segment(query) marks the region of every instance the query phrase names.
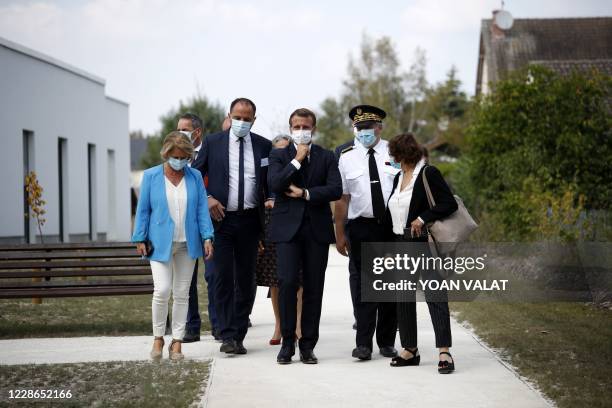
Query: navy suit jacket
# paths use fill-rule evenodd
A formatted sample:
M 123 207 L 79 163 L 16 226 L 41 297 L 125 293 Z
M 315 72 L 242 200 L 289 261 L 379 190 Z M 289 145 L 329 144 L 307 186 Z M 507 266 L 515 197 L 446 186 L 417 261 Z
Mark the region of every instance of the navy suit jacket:
M 208 181 L 207 192 L 217 200 L 225 207 L 227 206 L 229 191 L 229 130 L 211 134 L 204 137 L 201 149 L 192 165 L 192 167 L 200 171 L 203 176 L 208 176 Z M 270 197 L 266 180 L 267 180 L 268 159 L 272 145 L 269 140 L 252 132 L 250 134 L 253 147 L 254 163 L 255 167 L 257 203 L 259 208 L 262 222 L 263 223 L 263 205 L 265 198 Z M 214 222 L 216 230 L 220 223 Z
M 342 192 L 342 186 L 341 179 L 334 153 L 315 144 L 311 145 L 309 165 L 302 164 L 299 172 L 291 162 L 295 158 L 296 150 L 292 142 L 287 148 L 273 149 L 270 155 L 270 166 L 268 174 L 268 182 L 271 190 L 276 197 L 269 227 L 269 235 L 272 242 L 290 242 L 298 231 L 305 214 L 309 217 L 315 241 L 324 244 L 334 243 L 335 239 L 330 202 L 340 199 Z M 308 189 L 310 199 L 292 198 L 284 194 L 292 183 L 299 187 Z

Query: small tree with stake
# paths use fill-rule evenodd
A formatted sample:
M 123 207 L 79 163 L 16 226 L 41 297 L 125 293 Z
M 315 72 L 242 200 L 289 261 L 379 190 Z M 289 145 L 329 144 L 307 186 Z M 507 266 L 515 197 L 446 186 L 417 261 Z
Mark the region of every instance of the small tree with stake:
M 31 215 L 28 213 L 25 214 L 26 218 L 30 216 L 36 219 L 39 233 L 40 242 L 43 243 L 42 227 L 46 221 L 44 215 L 46 212 L 44 208 L 46 201 L 42 199 L 43 188 L 39 183 L 35 172 L 31 171 L 25 178 L 25 187 L 27 194 L 27 200 Z
M 46 221 L 44 215 L 46 212 L 44 208 L 46 201 L 42 199 L 42 195 L 43 189 L 40 185 L 37 178 L 36 173 L 33 171 L 26 175 L 25 180 L 25 188 L 27 195 L 27 200 L 30 212 L 25 214 L 26 217 L 32 217 L 36 218 L 39 234 L 40 243 L 43 243 L 42 227 Z M 32 304 L 42 304 L 42 299 L 41 297 L 32 298 Z M 31 281 L 36 282 L 41 281 L 41 277 L 33 277 Z

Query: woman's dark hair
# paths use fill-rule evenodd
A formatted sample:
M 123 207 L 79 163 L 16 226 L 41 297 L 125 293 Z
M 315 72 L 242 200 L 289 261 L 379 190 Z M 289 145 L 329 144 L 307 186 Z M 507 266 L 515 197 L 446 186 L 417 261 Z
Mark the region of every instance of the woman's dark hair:
M 389 153 L 396 162 L 402 162 L 410 164 L 416 164 L 423 156 L 423 148 L 416 140 L 412 133 L 405 133 L 395 136 L 389 143 Z

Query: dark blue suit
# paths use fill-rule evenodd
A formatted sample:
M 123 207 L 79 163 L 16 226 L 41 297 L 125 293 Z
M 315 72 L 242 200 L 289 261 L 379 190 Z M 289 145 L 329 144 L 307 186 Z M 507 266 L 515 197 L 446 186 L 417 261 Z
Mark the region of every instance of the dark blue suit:
M 271 191 L 276 195 L 275 204 L 272 210 L 269 232 L 270 240 L 276 243 L 277 253 L 277 271 L 279 278 L 279 301 L 283 344 L 293 344 L 296 326 L 296 296 L 299 285 L 299 271 L 302 270 L 303 282 L 302 337 L 299 344 L 300 350 L 313 350 L 318 340 L 322 298 L 329 247 L 335 240 L 330 202 L 339 199 L 342 193 L 342 184 L 334 153 L 317 145 L 311 145 L 310 158 L 304 159 L 299 170 L 291 163 L 296 153 L 295 145 L 291 144 L 287 148 L 273 150 L 270 155 L 270 165 L 268 179 Z M 308 190 L 310 199 L 290 198 L 285 193 L 291 183 L 297 186 Z
M 258 241 L 263 230 L 263 208 L 265 198 L 269 196 L 266 181 L 269 155 L 272 145 L 267 139 L 254 133 L 250 133 L 253 151 L 256 181 L 255 189 L 257 197 L 257 208 L 241 211 L 225 211 L 225 217 L 219 222 L 213 221 L 215 229 L 215 251 L 213 260 L 214 268 L 214 279 L 215 307 L 217 314 L 219 334 L 223 340 L 231 340 L 242 341 L 246 335 L 248 327 L 248 317 L 255 297 L 255 270 Z M 229 192 L 229 147 L 230 137 L 229 130 L 209 135 L 203 139 L 202 149 L 192 166 L 201 171 L 202 175 L 208 176 L 208 194 L 227 207 Z

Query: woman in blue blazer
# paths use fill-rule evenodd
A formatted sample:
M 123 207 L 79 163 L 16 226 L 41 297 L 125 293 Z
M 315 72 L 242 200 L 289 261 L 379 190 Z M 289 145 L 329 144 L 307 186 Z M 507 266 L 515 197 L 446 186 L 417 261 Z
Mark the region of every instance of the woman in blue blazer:
M 152 305 L 153 332 L 155 337 L 151 355 L 153 359 L 161 359 L 170 293 L 173 293 L 172 324 L 172 341 L 168 349 L 170 358 L 177 361 L 185 357 L 181 352 L 181 343 L 184 335 L 188 308 L 189 290 L 196 258 L 204 256 L 206 260 L 212 259 L 213 249 L 212 242 L 214 232 L 208 209 L 208 201 L 201 173 L 187 165 L 193 156 L 193 145 L 188 137 L 179 132 L 172 132 L 166 136 L 160 153 L 165 163 L 144 171 L 136 213 L 134 230 L 132 241 L 137 243 L 137 249 L 140 254 L 150 260 L 154 286 Z

